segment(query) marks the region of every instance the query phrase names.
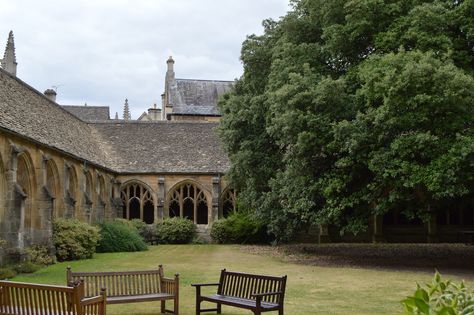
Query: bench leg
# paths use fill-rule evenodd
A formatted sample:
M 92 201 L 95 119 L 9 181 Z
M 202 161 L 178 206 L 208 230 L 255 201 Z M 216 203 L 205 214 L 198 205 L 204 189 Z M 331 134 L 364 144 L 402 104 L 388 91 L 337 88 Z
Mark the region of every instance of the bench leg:
M 219 303 L 217 303 L 217 314 L 221 314 L 221 304 Z
M 176 298 L 174 300 L 174 315 L 178 315 L 179 313 L 179 300 L 180 299 Z
M 284 315 L 284 312 L 283 307 L 279 309 L 279 315 Z
M 166 308 L 165 305 L 166 301 L 164 300 L 162 301 L 161 302 L 161 313 L 165 313 L 166 312 Z
M 196 315 L 200 315 L 201 313 L 201 301 L 198 299 L 196 299 Z

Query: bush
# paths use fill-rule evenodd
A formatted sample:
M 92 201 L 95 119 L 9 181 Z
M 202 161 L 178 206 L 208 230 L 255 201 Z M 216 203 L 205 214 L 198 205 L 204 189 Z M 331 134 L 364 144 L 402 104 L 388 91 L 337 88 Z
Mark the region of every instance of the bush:
M 214 242 L 221 243 L 237 243 L 244 244 L 267 243 L 271 241 L 271 237 L 268 235 L 266 225 L 263 221 L 255 217 L 251 211 L 236 211 L 231 213 L 228 218 L 218 220 L 212 224 L 210 235 Z
M 99 239 L 99 229 L 88 224 L 75 219 L 56 219 L 53 224 L 53 243 L 56 249 L 56 255 L 59 261 L 84 259 L 92 257 L 96 249 Z
M 148 249 L 146 244 L 132 223 L 123 222 L 123 220 L 115 220 L 104 222 L 99 225 L 101 237 L 98 248 L 98 252 L 126 252 L 143 251 Z
M 196 227 L 193 222 L 187 219 L 178 217 L 172 218 L 167 218 L 163 220 L 163 223 L 156 225 L 156 231 L 157 237 L 160 243 L 175 244 L 186 244 L 191 242 L 194 238 L 196 234 Z
M 7 241 L 3 239 L 0 239 L 0 249 L 6 247 L 7 243 Z
M 51 265 L 55 263 L 55 261 L 54 257 L 49 254 L 49 251 L 47 246 L 43 245 L 35 245 L 26 249 L 27 257 L 28 261 L 29 261 L 35 264 L 40 265 L 46 266 Z
M 26 261 L 24 262 L 15 264 L 13 267 L 16 272 L 19 273 L 33 273 L 37 271 L 43 267 L 30 261 Z
M 457 285 L 448 280 L 449 281 L 442 281 L 440 274 L 436 272 L 431 284 L 427 284 L 425 289 L 418 285 L 414 294 L 402 301 L 405 310 L 401 315 L 416 315 L 420 314 L 439 315 L 451 315 L 474 314 L 474 291 L 466 288 L 463 282 Z
M 15 277 L 17 274 L 18 273 L 14 270 L 10 268 L 0 268 L 0 280 L 9 279 Z

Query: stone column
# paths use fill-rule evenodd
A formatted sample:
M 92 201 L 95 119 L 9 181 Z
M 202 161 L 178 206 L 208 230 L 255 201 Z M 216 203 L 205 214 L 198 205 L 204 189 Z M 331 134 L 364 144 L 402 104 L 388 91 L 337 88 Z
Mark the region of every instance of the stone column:
M 157 211 L 155 215 L 155 222 L 162 222 L 165 216 L 164 210 L 165 196 L 165 178 L 163 177 L 159 177 L 158 180 L 157 201 Z M 166 217 L 168 216 L 167 214 Z
M 209 221 L 208 223 L 210 224 L 219 218 L 219 205 L 221 189 L 221 180 L 219 176 L 212 178 L 212 208 L 211 213 L 209 216 Z

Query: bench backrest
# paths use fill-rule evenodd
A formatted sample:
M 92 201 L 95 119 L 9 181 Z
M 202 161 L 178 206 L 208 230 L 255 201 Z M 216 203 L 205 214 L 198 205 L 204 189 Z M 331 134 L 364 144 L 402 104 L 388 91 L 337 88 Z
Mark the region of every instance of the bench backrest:
M 265 296 L 261 301 L 276 303 L 282 302 L 285 292 L 287 276 L 279 277 L 267 276 L 234 272 L 229 272 L 224 269 L 221 273 L 218 289 L 218 294 L 242 298 L 256 300 L 252 296 L 252 294 L 279 292 L 283 293 L 280 295 Z
M 97 308 L 91 309 L 81 306 L 81 302 L 83 295 L 83 283 L 77 283 L 72 287 L 36 284 L 7 281 L 0 281 L 0 314 L 50 315 L 61 314 L 77 315 L 88 314 L 100 314 Z
M 157 270 L 135 271 L 107 272 L 73 272 L 69 266 L 67 269 L 67 283 L 69 284 L 80 280 L 84 281 L 85 293 L 86 297 L 94 296 L 99 294 L 102 288 L 106 288 L 107 297 L 153 294 L 162 292 L 162 287 L 163 269 L 161 265 Z

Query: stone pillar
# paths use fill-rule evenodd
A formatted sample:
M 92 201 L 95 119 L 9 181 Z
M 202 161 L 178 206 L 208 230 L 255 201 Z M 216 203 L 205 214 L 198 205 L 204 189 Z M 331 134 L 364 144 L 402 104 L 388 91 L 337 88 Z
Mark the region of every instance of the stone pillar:
M 155 222 L 159 222 L 161 223 L 165 216 L 164 210 L 165 196 L 165 178 L 163 177 L 159 177 L 158 180 L 157 201 L 157 212 L 155 215 Z M 167 214 L 166 217 L 168 216 Z
M 328 225 L 324 224 L 320 225 L 319 226 L 319 232 L 318 239 L 318 243 L 329 243 L 330 241 L 330 239 L 328 229 Z
M 385 238 L 383 232 L 383 216 L 379 215 L 373 215 L 372 218 L 372 242 L 375 243 L 385 242 Z
M 218 176 L 212 178 L 212 209 L 210 213 L 208 223 L 210 224 L 219 218 L 219 205 L 221 189 L 221 181 L 220 176 Z

